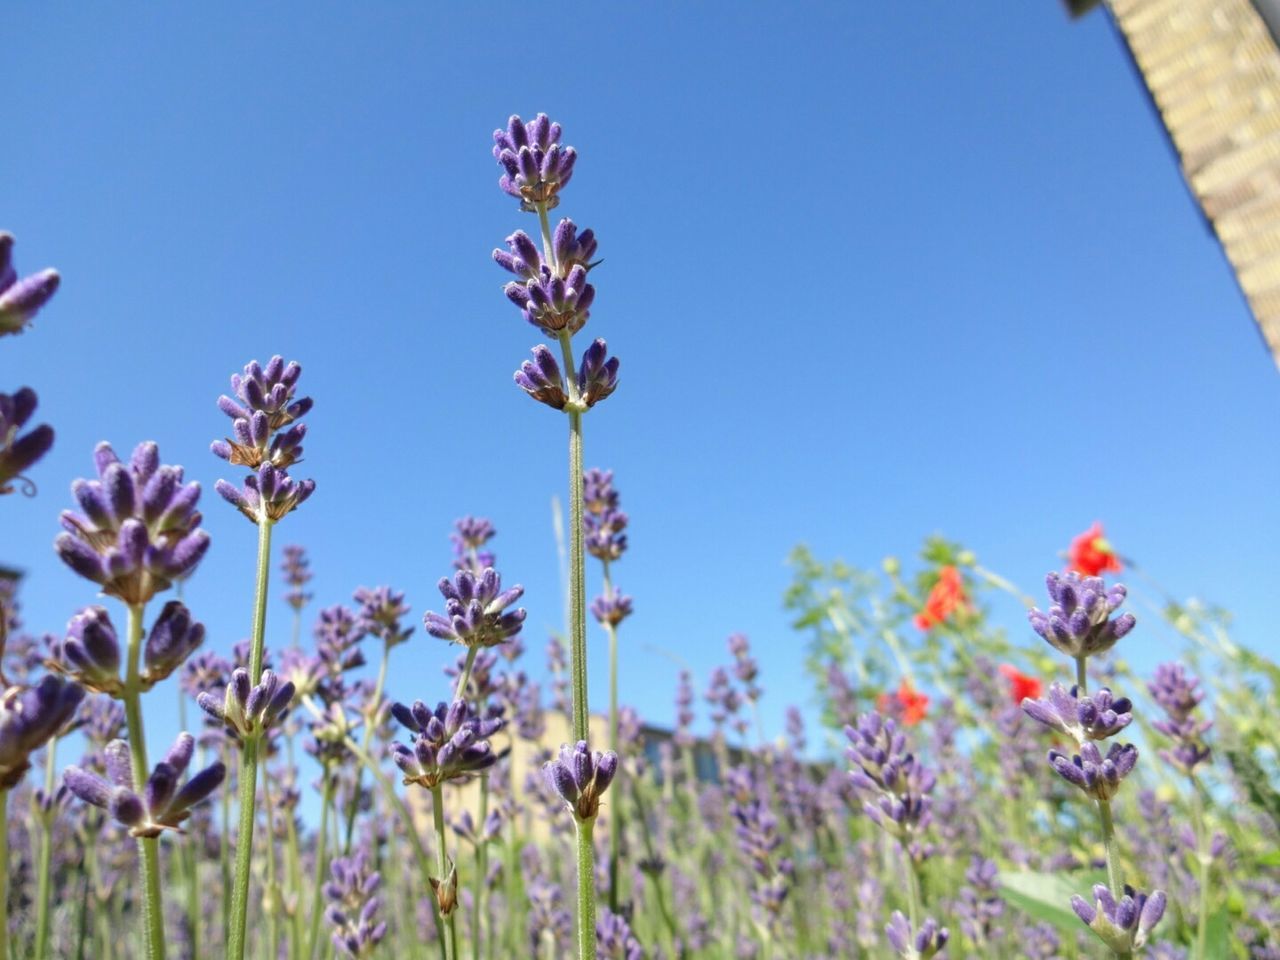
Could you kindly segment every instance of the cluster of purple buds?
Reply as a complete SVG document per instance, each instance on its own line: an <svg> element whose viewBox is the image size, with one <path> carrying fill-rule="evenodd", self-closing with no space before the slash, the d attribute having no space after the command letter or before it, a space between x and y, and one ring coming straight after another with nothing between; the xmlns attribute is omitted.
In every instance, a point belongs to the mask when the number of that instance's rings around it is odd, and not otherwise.
<svg viewBox="0 0 1280 960"><path fill-rule="evenodd" d="M633 597L618 592L615 588L611 593L595 598L590 605L590 609L594 617L600 624L616 627L633 613Z"/></svg>
<svg viewBox="0 0 1280 960"><path fill-rule="evenodd" d="M925 960L934 956L944 948L950 938L948 928L941 927L931 918L926 918L921 924L919 930L913 932L910 922L900 911L894 911L885 931L891 945L904 960Z"/></svg>
<svg viewBox="0 0 1280 960"><path fill-rule="evenodd" d="M1212 726L1212 721L1200 718L1195 711L1205 695L1199 688L1199 679L1189 675L1181 664L1166 663L1158 665L1153 679L1147 687L1157 704L1166 712L1166 718L1153 723L1153 727L1174 742L1173 750L1160 750L1160 756L1190 777L1199 764L1210 758L1211 750L1204 742L1204 736Z"/></svg>
<svg viewBox="0 0 1280 960"><path fill-rule="evenodd" d="M1115 698L1107 687L1090 696L1080 697L1077 686L1072 686L1069 690L1059 683L1052 683L1049 688L1047 696L1041 699L1024 699L1021 705L1024 712L1044 726L1071 737L1078 743L1110 738L1132 722L1132 702L1127 698Z"/></svg>
<svg viewBox="0 0 1280 960"><path fill-rule="evenodd" d="M55 269L47 268L20 280L12 261L12 252L15 241L13 235L7 232L0 232L0 336L21 333L39 311L52 297L57 290L61 278Z"/></svg>
<svg viewBox="0 0 1280 960"><path fill-rule="evenodd" d="M429 611L424 618L425 629L432 636L468 647L494 647L518 634L527 614L523 607L510 611L506 609L523 595L523 587L518 585L503 592L499 575L491 566L478 575L469 570L457 570L452 581L443 577L437 586L445 599L445 615Z"/></svg>
<svg viewBox="0 0 1280 960"><path fill-rule="evenodd" d="M1126 613L1112 619L1111 615L1122 605L1127 595L1126 588L1121 583L1108 587L1101 577L1082 577L1073 571L1063 574L1052 572L1047 575L1046 584L1053 603L1046 614L1034 607L1027 616L1036 633L1061 652L1077 660L1106 652L1134 627L1136 620L1132 614Z"/></svg>
<svg viewBox="0 0 1280 960"><path fill-rule="evenodd" d="M757 683L759 672L757 661L750 656L750 647L748 638L743 634L732 634L727 641L728 649L735 659L734 674L743 685L746 698L752 702L758 701L763 693Z"/></svg>
<svg viewBox="0 0 1280 960"><path fill-rule="evenodd" d="M442 702L433 710L419 700L408 706L398 703L392 705L392 714L398 722L415 734L411 748L398 742L391 747L392 759L402 771L405 785L413 783L431 789L451 780L465 780L493 766L498 758L488 740L502 728L505 721L499 716L475 717L466 701L456 700L448 704Z"/></svg>
<svg viewBox="0 0 1280 960"><path fill-rule="evenodd" d="M100 606L90 606L78 613L68 624L66 636L53 642L49 667L67 675L88 689L118 698L123 694L123 683L119 677L120 649L117 633L106 609ZM173 673L202 645L205 635L205 627L193 619L187 607L178 600L166 602L152 627L143 649L143 668L140 673L141 689L147 690Z"/></svg>
<svg viewBox="0 0 1280 960"><path fill-rule="evenodd" d="M728 776L728 789L730 797L730 812L735 822L735 835L741 852L758 879L751 898L771 931L777 928L781 912L795 879L794 865L788 858L773 859L782 842L777 818L764 803L760 790L748 767L731 769Z"/></svg>
<svg viewBox="0 0 1280 960"><path fill-rule="evenodd" d="M313 577L310 567L310 562L303 547L296 545L286 545L283 549L281 569L286 583L291 589L283 595L285 600L295 611L299 611L311 600L313 595L305 591L305 586Z"/></svg>
<svg viewBox="0 0 1280 960"><path fill-rule="evenodd" d="M456 570L469 570L476 574L481 574L487 568L495 566L496 558L493 552L484 549L485 545L497 534L492 524L487 518L479 518L469 515L454 521L454 532L449 535L455 555L454 566Z"/></svg>
<svg viewBox="0 0 1280 960"><path fill-rule="evenodd" d="M570 404L559 365L550 349L543 344L532 349L533 359L524 361L514 376L516 384L534 399L555 409L563 410ZM597 337L585 351L577 373L577 385L581 409L588 409L609 396L617 389L619 361L616 357L608 357L606 341Z"/></svg>
<svg viewBox="0 0 1280 960"><path fill-rule="evenodd" d="M224 780L226 769L220 761L195 774L179 789L178 782L192 760L195 739L186 732L180 734L163 760L155 766L147 780L141 796L134 789L134 774L128 743L115 739L104 748L107 780L76 766L68 767L63 776L67 787L83 801L106 810L135 837L157 837L166 829L180 831L181 825L190 815L192 807L207 798Z"/></svg>
<svg viewBox="0 0 1280 960"><path fill-rule="evenodd" d="M273 356L264 369L256 360L246 364L243 375L233 374L231 378L233 397L221 395L217 406L233 420L234 439L215 441L211 446L212 452L234 465L246 466L257 472L246 477L242 489L220 479L215 486L218 493L255 524L277 522L307 499L316 488L313 480L295 481L286 470L301 458L305 424L295 422L312 408L312 399L295 395L302 368L295 362L286 363L281 356Z"/></svg>
<svg viewBox="0 0 1280 960"><path fill-rule="evenodd" d="M359 960L370 957L387 933L387 923L378 919L381 902L377 894L381 881L380 873L369 870L364 853L358 853L353 856L335 858L330 865L331 880L324 885L324 893L329 903L324 915L333 928L331 939L339 955Z"/></svg>
<svg viewBox="0 0 1280 960"><path fill-rule="evenodd" d="M474 846L480 846L493 841L499 836L503 825L503 816L501 810L495 809L488 812L484 821L478 828L469 810L465 810L452 825L452 829L459 838Z"/></svg>
<svg viewBox="0 0 1280 960"><path fill-rule="evenodd" d="M928 857L930 850L919 843L919 837L931 822L931 793L937 778L907 748L905 737L897 728L896 722L871 711L860 717L856 726L846 726L845 732L850 744L847 756L854 765L850 772L850 781L865 797L864 810L871 819L901 842L915 861Z"/></svg>
<svg viewBox="0 0 1280 960"><path fill-rule="evenodd" d="M293 701L296 686L291 682L281 680L280 676L268 669L262 671L259 683L252 686L248 670L240 667L233 672L221 699L211 692L201 692L197 697L197 704L214 720L222 722L236 739L245 741L261 737L286 714Z"/></svg>
<svg viewBox="0 0 1280 960"><path fill-rule="evenodd" d="M691 673L686 670L682 670L679 675L675 701L676 713L676 723L673 739L677 745L683 748L691 747L694 742L691 732L691 728L695 718L693 707L695 699Z"/></svg>
<svg viewBox="0 0 1280 960"><path fill-rule="evenodd" d="M503 290L511 301L521 308L526 320L549 336L556 337L564 330L573 335L586 323L595 289L587 282L588 273L596 264L589 261L598 246L590 229L578 236L576 224L565 218L559 224L553 237L553 262L544 262L535 242L523 231L517 231L506 239L508 250L494 249L492 258L503 268L521 279L507 283Z"/></svg>
<svg viewBox="0 0 1280 960"><path fill-rule="evenodd" d="M507 128L494 130L493 155L505 172L500 178L499 185L503 191L521 201L521 210L534 213L540 206L548 211L558 204L558 193L571 179L577 155L573 147L561 147L562 128L559 123L552 122L546 114L539 114L526 124L517 114L510 117Z"/></svg>
<svg viewBox="0 0 1280 960"><path fill-rule="evenodd" d="M143 442L134 451L128 464L122 463L108 443L97 445L93 454L99 479L74 481L71 489L84 514L64 510L60 519L65 531L55 539L55 548L62 560L78 574L102 586L102 591L132 605L144 604L160 591L191 574L209 546L209 535L199 527L202 517L197 508L200 491L199 483L184 484L182 467L161 465L156 443Z"/></svg>
<svg viewBox="0 0 1280 960"><path fill-rule="evenodd" d="M544 775L547 783L562 799L579 822L593 821L598 814L601 798L616 776L619 760L614 751L591 751L586 741L578 741L575 746L562 745L558 756L544 765Z"/></svg>
<svg viewBox="0 0 1280 960"><path fill-rule="evenodd" d="M30 767L30 755L63 729L74 716L84 694L84 689L59 677L47 675L35 686L9 686L0 693L0 790L7 790L17 785Z"/></svg>
<svg viewBox="0 0 1280 960"><path fill-rule="evenodd" d="M617 561L627 549L627 537L624 532L628 523L628 517L619 507L620 502L618 494L613 485L613 472L592 468L583 474L584 514L583 518L585 546L590 554L605 563Z"/></svg>
<svg viewBox="0 0 1280 960"><path fill-rule="evenodd" d="M1080 746L1080 754L1070 757L1056 750L1049 751L1049 762L1060 776L1097 800L1108 801L1117 793L1121 783L1135 767L1138 757L1137 748L1131 744L1112 744L1104 757L1095 742L1087 741Z"/></svg>
<svg viewBox="0 0 1280 960"><path fill-rule="evenodd" d="M388 649L407 641L412 634L414 628L401 622L410 612L410 607L405 603L404 594L385 586L374 588L357 588L353 600L360 605L359 617L364 623L368 634L382 639Z"/></svg>
<svg viewBox="0 0 1280 960"><path fill-rule="evenodd" d="M712 708L711 717L714 724L719 727L729 720L738 716L743 704L742 696L732 683L728 670L718 666L711 673L705 698ZM739 731L745 729L745 723L738 723Z"/></svg>
<svg viewBox="0 0 1280 960"><path fill-rule="evenodd" d="M24 428L37 406L37 395L30 387L23 387L12 395L0 393L0 496L15 491L14 480L24 480L24 473L48 452L54 441L54 431L48 424L42 424L19 436L19 431ZM29 480L24 486L24 492L34 492Z"/></svg>
<svg viewBox="0 0 1280 960"><path fill-rule="evenodd" d="M1074 911L1118 957L1129 957L1146 943L1151 932L1163 916L1166 906L1166 895L1159 890L1149 896L1125 885L1123 897L1118 901L1103 883L1093 887L1094 904L1090 904L1078 895L1072 897L1071 904Z"/></svg>
<svg viewBox="0 0 1280 960"><path fill-rule="evenodd" d="M607 908L601 908L596 924L597 955L603 960L644 960L644 952L624 916L614 913Z"/></svg>

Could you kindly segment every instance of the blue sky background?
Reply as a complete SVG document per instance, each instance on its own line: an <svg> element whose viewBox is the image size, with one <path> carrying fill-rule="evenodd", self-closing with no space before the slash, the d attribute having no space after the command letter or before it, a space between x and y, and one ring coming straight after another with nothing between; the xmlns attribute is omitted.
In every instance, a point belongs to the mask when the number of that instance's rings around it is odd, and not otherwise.
<svg viewBox="0 0 1280 960"><path fill-rule="evenodd" d="M58 445L34 472L40 496L4 501L0 561L25 567L28 626L56 630L94 594L49 549L71 480L89 471L92 445L105 437L124 450L149 437L207 487L205 514L215 545L186 594L221 650L249 632L255 530L211 491L227 466L207 452L228 424L213 404L234 369L277 352L301 361L315 405L301 474L318 480L317 496L277 529L277 544L304 543L315 558L317 605L348 601L355 586L387 582L408 592L416 616L439 605L434 583L449 567L449 524L467 512L492 516L503 575L526 585L532 673L561 610L549 501L564 490L564 420L518 393L510 374L541 338L504 299L489 251L514 229L537 224L497 189L489 133L511 113L551 112L582 156L559 212L597 230L603 258L589 334L606 337L623 362L620 391L587 418L587 463L614 468L632 519L631 550L616 572L638 609L624 629L623 697L659 723L671 718L672 666L653 649L679 650L705 681L731 631L749 632L764 670L766 726L779 730L784 704L812 696L781 601L793 544L870 567L940 531L1031 591L1074 533L1100 518L1116 544L1180 595L1200 594L1234 610L1240 639L1275 655L1280 380L1117 40L1099 12L1073 25L1053 0L1016 4L663 4L586 6L549 18L523 7L284 3L238 8L67 5L10 9L6 78L10 136L2 167L2 226L16 233L19 268L59 267L65 286L29 334L0 344L0 387L35 386ZM448 650L423 634L398 652L392 695L436 699ZM1140 664L1167 652L1168 637L1149 622L1125 642ZM605 703L603 638L592 628L594 703ZM288 640L288 608L271 601L270 640ZM173 717L171 689L150 696L154 727Z"/></svg>

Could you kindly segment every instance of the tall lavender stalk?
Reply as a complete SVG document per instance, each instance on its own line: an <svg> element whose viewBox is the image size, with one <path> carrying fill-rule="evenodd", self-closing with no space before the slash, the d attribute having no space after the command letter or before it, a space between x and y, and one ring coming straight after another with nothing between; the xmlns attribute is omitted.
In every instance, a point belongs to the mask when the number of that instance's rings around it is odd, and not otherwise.
<svg viewBox="0 0 1280 960"><path fill-rule="evenodd" d="M232 464L253 470L240 489L221 479L215 484L218 493L258 527L258 538L253 615L247 679L252 687L260 683L262 675L272 529L276 523L307 499L315 489L313 480L294 481L286 470L300 459L307 425L298 421L313 406L310 398L294 396L302 367L277 355L264 367L252 360L241 374L231 375L233 396L221 395L217 405L232 421L232 437L211 444L212 452ZM253 729L241 741L241 755L238 834L229 936L229 955L237 960L244 960L247 912L251 872L258 762L263 732Z"/></svg>
<svg viewBox="0 0 1280 960"><path fill-rule="evenodd" d="M559 192L572 178L577 155L572 147L561 146L561 126L541 114L528 123L512 115L506 129L495 130L493 155L504 170L499 183L504 192L520 200L521 210L538 214L542 243L541 250L525 232L517 231L507 238L507 250L494 250L494 261L518 278L503 289L528 322L559 342L564 377L552 351L545 344L533 348L533 361L526 361L515 375L516 383L537 401L564 412L569 420L570 639L573 698L572 725L574 740L584 744L589 738L586 637L582 415L616 389L619 360L607 357L605 341L597 339L588 347L578 365L571 339L586 324L595 289L587 280L597 245L593 233L564 218L553 231L547 214L559 204ZM596 957L593 819L576 818L578 885L578 951L580 960Z"/></svg>

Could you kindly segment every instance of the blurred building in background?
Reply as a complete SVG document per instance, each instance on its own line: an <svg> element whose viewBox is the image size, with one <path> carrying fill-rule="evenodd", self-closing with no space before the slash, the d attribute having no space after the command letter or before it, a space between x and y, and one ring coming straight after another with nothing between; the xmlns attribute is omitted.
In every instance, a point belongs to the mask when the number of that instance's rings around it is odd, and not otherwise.
<svg viewBox="0 0 1280 960"><path fill-rule="evenodd" d="M1280 46L1280 0L1067 0L1067 8L1077 17L1103 6L1115 25L1169 137L1191 192L1220 242L1271 354L1280 365Z"/></svg>

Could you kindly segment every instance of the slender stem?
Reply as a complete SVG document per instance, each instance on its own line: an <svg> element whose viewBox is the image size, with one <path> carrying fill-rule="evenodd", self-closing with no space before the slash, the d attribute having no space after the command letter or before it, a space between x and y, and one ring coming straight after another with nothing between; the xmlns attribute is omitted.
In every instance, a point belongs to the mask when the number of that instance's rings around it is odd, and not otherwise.
<svg viewBox="0 0 1280 960"><path fill-rule="evenodd" d="M135 789L139 796L145 795L145 787L150 771L147 755L141 708L141 683L140 668L144 623L144 604L129 604L128 609L128 637L125 684L122 694L125 710ZM160 884L157 838L138 838L144 894L143 898L146 953L147 960L164 960L165 952L162 898Z"/></svg>
<svg viewBox="0 0 1280 960"><path fill-rule="evenodd" d="M615 783L615 802L608 820L609 842L609 863L608 867L609 889L609 907L614 913L618 913L620 895L618 879L619 875L620 855L624 827L623 796ZM605 623L609 643L610 671L609 740L610 749L620 752L618 685L618 640L616 627L611 623ZM612 589L608 579L608 567L606 562L605 569L606 594L612 593Z"/></svg>
<svg viewBox="0 0 1280 960"><path fill-rule="evenodd" d="M379 670L372 698L368 702L370 706L365 718L365 726L362 738L362 749L367 752L370 746L375 730L377 716L380 709L388 669L390 646L384 643ZM354 828L362 785L363 767L357 769L354 790L347 812L343 849L343 856L349 856L354 837Z"/></svg>
<svg viewBox="0 0 1280 960"><path fill-rule="evenodd" d="M289 887L296 899L301 897L301 861L299 841L295 815L290 811L287 820L287 868ZM290 919L292 928L289 948L289 954L292 960L298 960L303 944L302 914L298 907L298 900L295 899Z"/></svg>
<svg viewBox="0 0 1280 960"><path fill-rule="evenodd" d="M230 789L221 789L221 822L219 856L222 889L221 906L221 915L223 930L223 943L229 942L231 891L232 878L231 873L230 840L231 835L230 826ZM224 739L222 758L225 766L230 768L229 741Z"/></svg>
<svg viewBox="0 0 1280 960"><path fill-rule="evenodd" d="M336 780L326 765L322 773L323 783L320 822L320 832L317 849L310 927L307 950L304 955L310 960L314 960L320 935L320 924L322 913L322 893L325 882L325 874L327 870L328 838L327 824Z"/></svg>
<svg viewBox="0 0 1280 960"><path fill-rule="evenodd" d="M475 876L473 880L473 906L470 921L473 960L480 960L482 947L481 922L485 912L484 902L485 888L487 877L487 841L479 835L475 850ZM482 835L488 814L489 798L489 782L487 773L482 773L480 781L480 803L478 820L479 828Z"/></svg>
<svg viewBox="0 0 1280 960"><path fill-rule="evenodd" d="M578 820L577 825L577 870L578 874L577 893L578 916L577 920L578 960L595 960L596 954L595 909L595 880L593 834L594 820Z"/></svg>
<svg viewBox="0 0 1280 960"><path fill-rule="evenodd" d="M922 908L922 898L918 873L916 864L909 851L905 840L901 845L902 854L906 863L908 903L908 911L912 929L918 931L921 920Z"/></svg>
<svg viewBox="0 0 1280 960"><path fill-rule="evenodd" d="M40 812L41 836L38 869L37 922L35 942L35 957L47 957L50 926L50 888L52 857L52 836L56 810L52 804L54 791L56 756L58 737L50 738L46 748L45 765L44 795L50 804L49 810Z"/></svg>
<svg viewBox="0 0 1280 960"><path fill-rule="evenodd" d="M571 619L571 667L573 706L573 735L576 742L589 740L588 685L585 625L585 592L582 469L583 460L581 414L577 411L569 413L570 431L569 462L570 503L570 591ZM561 339L567 345L567 335Z"/></svg>
<svg viewBox="0 0 1280 960"><path fill-rule="evenodd" d="M8 909L9 891L8 887L10 871L9 860L9 820L8 815L9 789L0 789L0 813L3 821L0 825L0 960L9 960L9 920ZM4 615L0 610L0 618Z"/></svg>
<svg viewBox="0 0 1280 960"><path fill-rule="evenodd" d="M1087 695L1088 684L1087 673L1087 655L1076 658L1076 684L1078 688L1078 693L1081 698Z"/></svg>
<svg viewBox="0 0 1280 960"><path fill-rule="evenodd" d="M247 917L251 877L258 758L261 736L246 737L241 754L239 805L239 822L237 838L235 879L233 884L228 956L233 960L244 960L246 949ZM258 519L258 549L249 670L250 681L256 685L260 679L264 657L266 612L270 567L270 553L273 522L263 516Z"/></svg>
<svg viewBox="0 0 1280 960"><path fill-rule="evenodd" d="M186 875L186 892L187 932L191 957L200 956L200 901L198 885L199 858L195 838L187 836L182 844L178 855ZM178 725L180 730L187 730L186 698L179 687L178 692ZM201 746L198 756L197 768L204 768L204 750ZM178 581L177 585L180 598L183 581Z"/></svg>
<svg viewBox="0 0 1280 960"><path fill-rule="evenodd" d="M454 701L462 700L470 680L475 660L479 650L478 646L473 645L468 648L463 668L456 684L453 697Z"/></svg>
<svg viewBox="0 0 1280 960"><path fill-rule="evenodd" d="M273 802L270 786L267 764L261 766L263 795L266 820L266 901L268 905L269 942L271 951L269 955L274 960L280 956L280 913L282 902L276 876L276 851Z"/></svg>
<svg viewBox="0 0 1280 960"><path fill-rule="evenodd" d="M1209 842L1204 817L1204 802L1194 773L1190 778L1192 801L1193 824L1195 829L1197 862L1198 866L1197 875L1199 889L1197 925L1194 956L1196 960L1205 960L1207 945L1207 924L1209 908L1209 877L1211 861L1209 850Z"/></svg>
<svg viewBox="0 0 1280 960"><path fill-rule="evenodd" d="M431 789L433 809L433 822L437 839L437 856L438 882L443 890L450 873L449 861L446 850L447 837L444 824L442 788L438 785ZM444 919L448 939L447 960L458 960L457 936L454 909L450 909Z"/></svg>
<svg viewBox="0 0 1280 960"><path fill-rule="evenodd" d="M1124 892L1121 884L1115 849L1114 826L1110 801L1099 799L1097 802L1102 830L1105 856L1109 883L1113 894L1120 895Z"/></svg>

